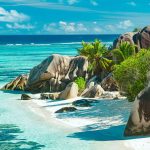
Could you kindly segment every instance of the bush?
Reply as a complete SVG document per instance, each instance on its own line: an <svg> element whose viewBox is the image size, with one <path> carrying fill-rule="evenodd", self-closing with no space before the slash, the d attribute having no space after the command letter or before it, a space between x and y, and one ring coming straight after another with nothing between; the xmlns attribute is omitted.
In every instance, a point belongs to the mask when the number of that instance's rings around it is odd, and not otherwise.
<svg viewBox="0 0 150 150"><path fill-rule="evenodd" d="M147 84L148 83L147 78L148 71L150 70L150 51L144 49L139 52L139 53L134 56L132 56L127 59L119 65L115 65L114 68L113 74L119 86L120 90L125 92L127 97L129 101L134 101L134 100L137 95Z"/></svg>
<svg viewBox="0 0 150 150"><path fill-rule="evenodd" d="M79 92L81 92L85 89L86 83L85 79L82 77L78 77L75 81L75 82L78 86L79 90Z"/></svg>

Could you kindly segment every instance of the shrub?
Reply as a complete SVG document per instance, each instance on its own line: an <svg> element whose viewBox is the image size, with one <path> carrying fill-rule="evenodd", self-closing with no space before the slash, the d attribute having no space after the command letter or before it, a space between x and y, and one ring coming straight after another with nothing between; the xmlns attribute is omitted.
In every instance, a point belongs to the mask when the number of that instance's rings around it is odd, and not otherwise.
<svg viewBox="0 0 150 150"><path fill-rule="evenodd" d="M135 50L136 46L131 44L128 42L124 42L120 44L119 47L111 51L111 52L113 56L114 61L116 64L120 64L121 62L125 60L129 57L136 54Z"/></svg>
<svg viewBox="0 0 150 150"><path fill-rule="evenodd" d="M78 86L79 90L79 92L81 92L85 89L86 83L85 79L83 77L79 77L77 78L76 78L75 82Z"/></svg>
<svg viewBox="0 0 150 150"><path fill-rule="evenodd" d="M137 54L128 58L123 62L119 65L115 65L114 68L113 74L119 86L120 90L125 92L127 97L129 101L134 101L134 100L137 95L147 84L148 83L147 78L148 71L150 70L150 51L148 50L143 49Z"/></svg>

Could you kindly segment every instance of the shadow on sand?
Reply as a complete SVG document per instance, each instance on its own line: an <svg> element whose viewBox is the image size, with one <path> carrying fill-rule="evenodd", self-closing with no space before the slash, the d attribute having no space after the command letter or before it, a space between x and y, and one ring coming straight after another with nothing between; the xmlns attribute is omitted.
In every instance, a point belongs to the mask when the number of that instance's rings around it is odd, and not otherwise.
<svg viewBox="0 0 150 150"><path fill-rule="evenodd" d="M23 133L16 125L10 124L0 124L0 150L38 150L44 148L42 147L46 147L44 145L40 145L39 143L31 141L27 141L26 139L21 139L17 138L19 133Z"/></svg>
<svg viewBox="0 0 150 150"><path fill-rule="evenodd" d="M107 129L103 129L99 130L99 129L90 130L90 128L88 128L88 127L81 132L72 133L74 134L68 136L68 137L73 138L79 138L80 140L95 141L111 141L124 140L128 140L142 138L147 138L145 137L140 136L136 137L124 137L123 134L125 127L125 125L121 125L117 126L113 126Z"/></svg>

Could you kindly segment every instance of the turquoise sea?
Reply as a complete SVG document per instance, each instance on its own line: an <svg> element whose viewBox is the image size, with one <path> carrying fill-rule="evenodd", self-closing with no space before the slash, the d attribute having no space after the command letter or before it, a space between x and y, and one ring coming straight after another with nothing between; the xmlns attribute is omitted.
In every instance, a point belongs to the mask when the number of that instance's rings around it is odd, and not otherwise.
<svg viewBox="0 0 150 150"><path fill-rule="evenodd" d="M18 100L20 98L20 94L16 92L4 92L0 91L0 150L36 150L40 149L45 150L90 150L101 149L96 147L98 141L94 140L82 140L79 138L72 138L68 136L77 131L75 129L67 129L62 126L57 126L53 124L48 123L40 117L31 111L26 107L26 103ZM11 42L10 38L7 43L7 37L4 42L0 46L0 86L2 86L16 77L21 74L29 73L29 70L33 67L38 64L44 59L50 55L54 53L73 56L77 55L77 50L81 45L79 40L74 41L68 40L62 41L62 38L60 43L52 42L54 43L45 42L44 44L40 43L17 43ZM107 45L111 45L116 36L111 36L113 37L106 39L101 41ZM127 103L121 102L120 105L121 106L129 105ZM92 39L86 40L88 41Z"/></svg>

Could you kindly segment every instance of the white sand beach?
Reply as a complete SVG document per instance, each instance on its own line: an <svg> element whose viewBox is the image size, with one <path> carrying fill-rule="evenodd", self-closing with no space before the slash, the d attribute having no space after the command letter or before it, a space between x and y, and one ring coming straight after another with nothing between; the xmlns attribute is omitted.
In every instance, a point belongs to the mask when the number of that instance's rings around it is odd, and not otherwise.
<svg viewBox="0 0 150 150"><path fill-rule="evenodd" d="M99 100L99 102L95 105L91 107L81 108L83 107L77 107L78 110L74 112L70 112L57 114L54 112L63 107L69 106L73 106L72 105L71 103L78 99L61 100L57 101L51 100L39 100L35 99L27 102L25 102L31 104L27 106L31 109L30 110L32 111L41 117L43 117L47 120L50 119L50 121L54 122L60 126L64 126L66 129L71 130L71 129L76 130L76 133L74 133L70 135L67 135L71 138L77 138L81 140L94 142L96 145L96 149L107 150L149 150L150 144L150 138L135 137L125 138L123 135L124 130L126 122L127 122L131 106L130 105L126 100ZM118 108L117 104L121 106ZM36 98L38 97L37 95ZM80 99L82 98L77 98Z"/></svg>

